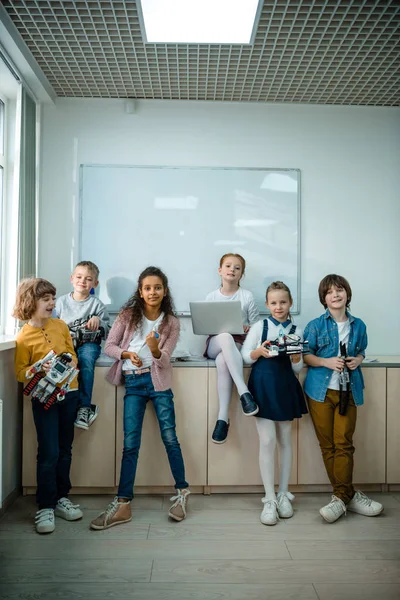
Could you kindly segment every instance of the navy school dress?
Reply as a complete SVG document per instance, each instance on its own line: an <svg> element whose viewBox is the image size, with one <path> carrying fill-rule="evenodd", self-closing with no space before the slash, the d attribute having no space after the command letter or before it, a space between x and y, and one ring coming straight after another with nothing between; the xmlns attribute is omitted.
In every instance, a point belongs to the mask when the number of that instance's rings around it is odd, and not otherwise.
<svg viewBox="0 0 400 600"><path fill-rule="evenodd" d="M301 386L292 368L290 357L285 354L281 353L277 356L272 358L259 357L253 365L249 380L248 387L256 402L259 407L259 412L254 416L276 421L288 421L300 417L308 412ZM264 319L264 323L261 343L267 340L268 330L268 320ZM289 333L295 333L296 328L294 324Z"/></svg>

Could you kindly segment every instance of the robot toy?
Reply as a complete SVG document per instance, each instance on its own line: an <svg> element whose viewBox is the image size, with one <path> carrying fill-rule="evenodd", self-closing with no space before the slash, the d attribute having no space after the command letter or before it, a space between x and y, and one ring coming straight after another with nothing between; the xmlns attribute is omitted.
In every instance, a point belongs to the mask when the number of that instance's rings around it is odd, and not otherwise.
<svg viewBox="0 0 400 600"><path fill-rule="evenodd" d="M105 332L103 327L101 327L95 331L90 330L83 327L78 327L75 333L74 340L76 348L77 348L88 342L93 343L100 345L102 340L105 336Z"/></svg>
<svg viewBox="0 0 400 600"><path fill-rule="evenodd" d="M340 401L339 402L339 414L345 417L347 410L350 399L350 390L351 386L350 377L350 371L345 363L344 369L339 374ZM340 354L341 358L345 361L347 357L347 351L346 344L340 342Z"/></svg>
<svg viewBox="0 0 400 600"><path fill-rule="evenodd" d="M72 381L80 370L76 368L72 365L72 356L68 353L56 354L52 349L44 358L36 362L26 373L26 379L31 379L24 389L24 395L31 395L42 403L46 411L55 403L63 401ZM46 374L42 369L43 365L48 362L51 364L50 369ZM63 382L62 386L57 386Z"/></svg>
<svg viewBox="0 0 400 600"><path fill-rule="evenodd" d="M308 343L306 340L302 342L300 336L294 334L280 335L276 340L272 341L268 341L266 346L269 351L271 356L277 356L280 354L285 354L289 355L302 353L308 350L306 347Z"/></svg>

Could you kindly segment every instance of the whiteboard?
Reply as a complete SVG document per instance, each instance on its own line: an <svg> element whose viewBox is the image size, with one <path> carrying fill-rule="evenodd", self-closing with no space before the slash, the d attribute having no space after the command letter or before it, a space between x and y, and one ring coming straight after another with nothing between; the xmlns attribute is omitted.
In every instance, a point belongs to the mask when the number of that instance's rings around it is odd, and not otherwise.
<svg viewBox="0 0 400 600"><path fill-rule="evenodd" d="M80 165L80 260L92 260L100 268L99 287L95 294L115 313L135 290L139 273L148 266L155 265L166 273L178 315L189 314L189 301L204 300L207 293L219 287L220 279L217 272L220 257L227 252L239 253L247 260L246 272L241 282L241 286L252 291L261 312L265 313L265 290L272 281L282 280L290 287L294 301L292 313L299 313L300 265L300 170L294 169L215 168L100 165Z"/></svg>

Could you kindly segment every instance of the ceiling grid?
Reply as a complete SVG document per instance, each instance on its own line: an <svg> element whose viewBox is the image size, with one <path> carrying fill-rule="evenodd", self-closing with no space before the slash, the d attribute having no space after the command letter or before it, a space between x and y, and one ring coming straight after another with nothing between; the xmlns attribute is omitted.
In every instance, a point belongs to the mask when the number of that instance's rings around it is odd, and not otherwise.
<svg viewBox="0 0 400 600"><path fill-rule="evenodd" d="M2 4L58 96L63 97L87 97L268 102L400 106L400 2L396 0L264 0L253 45L227 44L159 44L143 42L136 0L87 0L65 1L39 0L3 0Z"/></svg>

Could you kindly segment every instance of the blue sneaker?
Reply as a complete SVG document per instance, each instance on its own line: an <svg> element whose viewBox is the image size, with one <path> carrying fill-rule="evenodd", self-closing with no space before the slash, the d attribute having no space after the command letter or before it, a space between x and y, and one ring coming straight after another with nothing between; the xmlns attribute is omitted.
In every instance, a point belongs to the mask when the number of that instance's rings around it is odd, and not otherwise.
<svg viewBox="0 0 400 600"><path fill-rule="evenodd" d="M229 427L229 423L223 420L217 420L212 436L212 440L214 443L221 444L225 442L226 441Z"/></svg>

